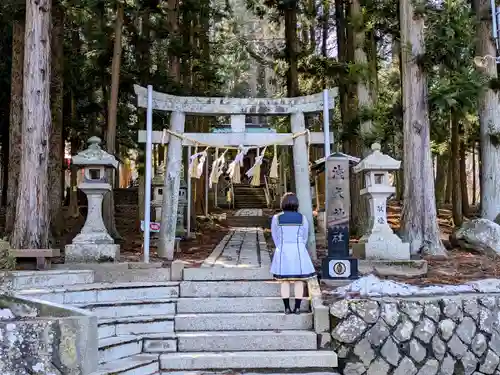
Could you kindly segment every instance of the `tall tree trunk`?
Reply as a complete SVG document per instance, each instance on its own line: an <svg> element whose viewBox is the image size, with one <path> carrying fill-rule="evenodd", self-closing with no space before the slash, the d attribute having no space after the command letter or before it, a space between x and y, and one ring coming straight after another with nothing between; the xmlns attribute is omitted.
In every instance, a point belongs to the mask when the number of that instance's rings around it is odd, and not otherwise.
<svg viewBox="0 0 500 375"><path fill-rule="evenodd" d="M286 8L284 10L285 36L285 42L286 46L285 50L286 62L288 63L287 78L287 97L295 97L299 96L298 63L298 49L297 26L297 22L298 0L292 0L287 2ZM296 191L294 174L292 172L289 176L290 180L290 188L294 191ZM288 165L293 165L293 153L289 153L290 157L288 161Z"/></svg>
<svg viewBox="0 0 500 375"><path fill-rule="evenodd" d="M446 176L445 201L444 199L445 204L451 204L452 202L453 177L453 175L452 166L454 161L453 160L451 152L449 152L448 155L448 166L449 166L447 175Z"/></svg>
<svg viewBox="0 0 500 375"><path fill-rule="evenodd" d="M11 79L10 125L9 128L9 148L8 171L8 179L7 200L6 215L5 232L9 234L13 231L15 218L21 160L22 146L23 99L23 79L24 57L25 24L24 21L14 21L13 26L12 58Z"/></svg>
<svg viewBox="0 0 500 375"><path fill-rule="evenodd" d="M395 71L402 72L401 46L400 40L392 40L392 69ZM402 127L395 132L394 140L394 144L395 150L394 154L396 158L404 163L403 146L403 136ZM396 180L396 198L398 201L402 201L404 193L404 168L403 168L395 172ZM400 99L402 99L402 83L400 77L400 95L401 95Z"/></svg>
<svg viewBox="0 0 500 375"><path fill-rule="evenodd" d="M78 167L72 164L71 163L70 172L70 181L69 204L68 213L69 217L77 218L80 214L78 202L78 191L77 187L78 171ZM71 141L71 155L75 155L78 151L78 143L75 137ZM76 106L74 103L74 98L72 98L72 116L76 116Z"/></svg>
<svg viewBox="0 0 500 375"><path fill-rule="evenodd" d="M179 0L168 0L167 5L168 9L168 13L167 20L171 34L173 39L179 38ZM180 82L181 75L180 58L171 50L170 59L169 63L170 67L169 71L170 75L175 83L179 84Z"/></svg>
<svg viewBox="0 0 500 375"><path fill-rule="evenodd" d="M448 164L450 158L448 154L449 153L437 154L436 172L435 187L436 200L436 204L438 208L442 206L445 202L446 181L448 172L448 170L450 167Z"/></svg>
<svg viewBox="0 0 500 375"><path fill-rule="evenodd" d="M151 36L150 17L151 9L146 8L142 17L142 26L141 35L138 39L138 44L136 47L138 54L138 59L140 62L140 80L142 85L147 85L150 83L151 49ZM139 208L138 213L138 224L145 216L145 212L144 208L145 203L144 199L145 187L145 181L144 174L145 168L138 168L139 177L138 180L138 196L139 200L138 205ZM142 157L142 164L145 165L146 144L144 143L140 145L139 157ZM145 111L141 110L144 115L141 117L145 119Z"/></svg>
<svg viewBox="0 0 500 375"><path fill-rule="evenodd" d="M124 7L122 3L118 3L117 8L115 24L115 35L111 74L111 90L108 112L108 120L106 136L106 140L107 152L113 155L116 153L116 130L118 106L118 102L122 45L122 39L124 16ZM114 171L107 171L108 179L111 184L112 188L111 192L105 195L103 206L103 214L105 223L109 233L116 240L122 239L116 228L115 219L114 194L115 180L115 175Z"/></svg>
<svg viewBox="0 0 500 375"><path fill-rule="evenodd" d="M478 110L480 126L481 160L482 167L481 176L481 216L493 221L500 212L500 195L498 191L500 184L500 104L498 93L486 86L479 97L479 103ZM497 56L496 48L493 40L491 37L491 31L490 2L487 0L474 0L473 3L478 23L476 29L476 56ZM493 59L486 59L486 67L477 67L480 72L490 79L495 79L498 77L497 70L497 65Z"/></svg>
<svg viewBox="0 0 500 375"><path fill-rule="evenodd" d="M287 78L287 97L294 97L299 96L298 66L298 49L297 26L297 9L298 7L297 0L292 0L287 2L287 5L284 11L285 27L285 35L286 49L285 54L288 65Z"/></svg>
<svg viewBox="0 0 500 375"><path fill-rule="evenodd" d="M321 52L323 57L325 60L325 64L328 57L328 44L329 32L330 10L330 0L323 0L322 3L322 21L321 19L322 35ZM341 38L337 35L338 52L339 60L342 52ZM327 87L327 78L324 74L323 81L323 88L326 89ZM337 18L337 22L340 27L341 20Z"/></svg>
<svg viewBox="0 0 500 375"><path fill-rule="evenodd" d="M473 173L472 186L472 205L475 206L476 204L477 185L476 172L476 162L477 164L476 155L476 143L474 140L472 150L472 162L473 170L472 168Z"/></svg>
<svg viewBox="0 0 500 375"><path fill-rule="evenodd" d="M344 0L336 0L335 3L336 30L337 42L337 51L339 62L346 64L347 58L346 49L346 32L345 23ZM342 124L347 123L347 86L345 80L339 80L339 101ZM327 51L328 39L323 37L322 46L323 56L327 57ZM327 4L323 6L325 10L328 7L328 0L323 1Z"/></svg>
<svg viewBox="0 0 500 375"><path fill-rule="evenodd" d="M359 191L364 188L364 176L360 175L355 175L351 180L351 195L352 217L353 231L359 235L363 235L368 228L368 219L370 216L368 209L368 201L366 197L360 196ZM363 66L367 66L368 62L367 55L364 48L366 43L362 9L359 0L351 0L351 24L354 34L354 63ZM356 84L357 104L358 113L372 110L373 102L370 92L370 83L367 77L359 77ZM371 120L365 120L359 124L359 135L354 143L354 146L350 153L363 158L369 154L369 149L365 147L364 139L372 134L373 128Z"/></svg>
<svg viewBox="0 0 500 375"><path fill-rule="evenodd" d="M400 0L401 46L409 46L402 49L402 67L403 105L404 110L403 121L404 147L404 186L404 202L401 221L401 227L404 238L410 245L411 254L422 252L443 257L447 255L446 251L440 239L440 231L438 226L435 200L434 181L430 144L430 127L428 114L427 91L427 75L418 65L415 57L423 55L424 51L424 20L420 15L415 13L411 0Z"/></svg>
<svg viewBox="0 0 500 375"><path fill-rule="evenodd" d="M50 32L52 19L51 14L51 0L26 0L26 24L24 59L23 110L22 141L22 153L15 224L12 234L11 243L14 248L48 248L49 227L48 172L51 125L50 91L51 85L51 37Z"/></svg>
<svg viewBox="0 0 500 375"><path fill-rule="evenodd" d="M462 137L460 141L460 151L459 149L460 157L459 163L460 165L460 179L459 183L461 187L461 196L462 212L463 216L468 217L470 210L468 192L467 172L466 167L466 144L462 133Z"/></svg>
<svg viewBox="0 0 500 375"><path fill-rule="evenodd" d="M452 215L455 226L461 226L463 221L462 212L462 199L460 181L460 157L459 150L460 146L459 121L457 114L452 112L451 115L451 159L453 162L451 166L452 172Z"/></svg>
<svg viewBox="0 0 500 375"><path fill-rule="evenodd" d="M64 11L59 1L55 0L52 16L53 20L52 33L52 63L51 98L52 120L52 129L50 141L49 162L49 185L50 219L52 235L59 238L62 228L62 224L61 209L63 193L61 183L64 150L62 134L63 130L63 120L64 86L63 82L64 70L64 57L63 53L64 31Z"/></svg>

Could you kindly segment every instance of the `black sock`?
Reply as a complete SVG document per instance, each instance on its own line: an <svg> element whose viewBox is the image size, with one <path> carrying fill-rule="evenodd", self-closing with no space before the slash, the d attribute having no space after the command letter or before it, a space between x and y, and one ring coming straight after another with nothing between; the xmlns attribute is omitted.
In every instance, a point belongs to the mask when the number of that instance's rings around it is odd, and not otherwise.
<svg viewBox="0 0 500 375"><path fill-rule="evenodd" d="M283 298L283 302L286 310L290 310L290 299L288 298Z"/></svg>
<svg viewBox="0 0 500 375"><path fill-rule="evenodd" d="M300 310L301 303L301 299L295 298L295 310Z"/></svg>

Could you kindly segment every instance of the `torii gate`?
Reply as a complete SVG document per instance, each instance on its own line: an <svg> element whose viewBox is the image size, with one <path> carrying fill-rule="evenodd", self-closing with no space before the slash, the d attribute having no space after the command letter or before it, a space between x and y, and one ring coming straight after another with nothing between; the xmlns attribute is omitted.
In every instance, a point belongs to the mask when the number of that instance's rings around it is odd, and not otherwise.
<svg viewBox="0 0 500 375"><path fill-rule="evenodd" d="M315 113L323 111L326 125L328 122L328 110L334 108L337 89L326 90L322 93L301 97L276 99L262 98L185 97L176 96L153 91L152 86L144 87L133 85L138 101L138 107L147 109L147 131L139 131L139 143L147 143L145 177L146 187L145 222L144 261L149 262L149 230L151 190L151 150L152 144L168 143L168 155L163 192L162 214L158 254L172 260L174 255L176 220L177 216L182 158L182 146L196 146L196 142L213 147L223 148L229 146L262 147L275 144L282 146L293 146L294 173L296 186L296 193L300 203L300 212L305 215L309 223L309 235L308 248L312 257L316 260L316 246L309 175L309 158L306 138L312 144L325 144L325 155L330 155L330 145L334 140L327 124L324 132L306 132L304 113ZM212 116L231 115L231 133L184 133L186 115ZM291 133L245 133L245 115L278 116L291 116ZM170 134L152 130L152 110L170 111ZM326 142L325 135L329 138Z"/></svg>

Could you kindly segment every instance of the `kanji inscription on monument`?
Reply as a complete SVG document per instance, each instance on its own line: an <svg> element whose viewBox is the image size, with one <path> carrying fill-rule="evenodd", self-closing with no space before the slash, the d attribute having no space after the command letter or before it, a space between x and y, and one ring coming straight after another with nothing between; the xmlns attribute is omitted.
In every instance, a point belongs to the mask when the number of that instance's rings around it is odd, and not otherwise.
<svg viewBox="0 0 500 375"><path fill-rule="evenodd" d="M328 258L323 261L323 277L332 278L357 278L357 260L353 259L349 257L349 230L350 208L349 171L349 160L344 154L332 154L326 161L325 170L327 181L327 203L326 212L328 244Z"/></svg>
<svg viewBox="0 0 500 375"><path fill-rule="evenodd" d="M327 172L328 184L327 182L328 190L327 224L328 232L328 246L329 256L346 257L349 255L349 225L350 203L349 178L349 160L345 157L340 157L332 156L327 159L325 171Z"/></svg>

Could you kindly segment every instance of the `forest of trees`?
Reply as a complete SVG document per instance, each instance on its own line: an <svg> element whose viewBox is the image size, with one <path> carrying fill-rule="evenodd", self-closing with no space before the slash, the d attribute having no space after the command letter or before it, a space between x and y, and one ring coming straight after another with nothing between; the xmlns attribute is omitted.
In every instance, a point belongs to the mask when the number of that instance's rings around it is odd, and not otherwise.
<svg viewBox="0 0 500 375"><path fill-rule="evenodd" d="M64 0L4 0L0 5L0 99L1 151L3 171L2 203L6 210L5 232L14 248L48 248L50 239L61 231L63 194L64 146L69 142L72 155L85 147L85 141L94 134L103 139L105 150L122 158L132 149L138 149L137 130L144 129L144 114L135 107L133 84L153 84L157 91L190 96L298 96L320 92L323 88L339 87L338 107L330 116L337 149L356 156L364 156L375 139L383 145L383 150L403 162L405 170L397 175L397 198L403 200L402 234L414 253L422 251L435 255L446 255L439 236L436 207L451 203L454 224L458 227L478 203L481 217L493 220L500 211L500 116L495 41L492 37L490 7L488 0L399 1L389 0L113 0L71 2ZM352 225L359 233L368 223L366 200L360 198L361 178L352 178ZM480 179L472 188L480 192L480 201L469 200L465 160L471 153L480 167ZM211 119L187 120L186 131L208 131ZM115 236L111 194L105 203L107 229ZM159 131L168 121L157 113L154 122ZM308 127L321 127L321 118L307 118ZM272 124L283 130L290 125L277 121ZM72 182L76 181L76 171L72 170ZM77 193L71 193L74 206Z"/></svg>

